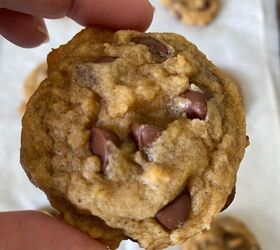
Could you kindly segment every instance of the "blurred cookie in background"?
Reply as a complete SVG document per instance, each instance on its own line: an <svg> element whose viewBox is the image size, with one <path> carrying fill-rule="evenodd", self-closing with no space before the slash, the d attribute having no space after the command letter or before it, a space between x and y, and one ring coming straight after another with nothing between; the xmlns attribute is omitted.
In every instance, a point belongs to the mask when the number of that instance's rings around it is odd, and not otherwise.
<svg viewBox="0 0 280 250"><path fill-rule="evenodd" d="M33 94L36 90L39 85L47 76L47 63L43 62L44 63L39 64L27 77L24 82L23 85L24 102L22 104L19 109L20 113L24 113L25 109L25 107L29 99Z"/></svg>
<svg viewBox="0 0 280 250"><path fill-rule="evenodd" d="M212 224L211 229L203 232L197 235L190 239L182 246L182 250L259 250L261 249L254 235L250 231L244 223L235 218L226 216L228 217L217 217Z"/></svg>
<svg viewBox="0 0 280 250"><path fill-rule="evenodd" d="M220 8L220 0L161 0L161 3L169 9L184 23L190 25L196 25L203 26L209 24L216 16Z"/></svg>

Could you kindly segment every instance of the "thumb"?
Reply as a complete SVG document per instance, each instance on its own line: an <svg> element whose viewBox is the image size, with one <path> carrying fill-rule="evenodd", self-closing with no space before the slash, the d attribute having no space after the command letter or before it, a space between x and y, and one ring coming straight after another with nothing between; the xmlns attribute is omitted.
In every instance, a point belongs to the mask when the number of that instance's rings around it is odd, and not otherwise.
<svg viewBox="0 0 280 250"><path fill-rule="evenodd" d="M94 240L85 234L67 224L42 213L33 211L20 211L18 212L8 212L0 213L0 248L7 250L28 250L33 249L40 250L44 250L48 249L53 250L106 250L107 248L100 243Z"/></svg>

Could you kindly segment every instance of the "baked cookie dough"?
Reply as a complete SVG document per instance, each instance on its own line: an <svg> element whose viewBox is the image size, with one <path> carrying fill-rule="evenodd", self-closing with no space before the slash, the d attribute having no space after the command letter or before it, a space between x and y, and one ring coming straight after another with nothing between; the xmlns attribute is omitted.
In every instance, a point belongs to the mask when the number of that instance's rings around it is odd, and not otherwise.
<svg viewBox="0 0 280 250"><path fill-rule="evenodd" d="M122 230L112 228L108 226L99 218L95 216L90 215L87 211L79 210L77 209L66 200L63 200L57 197L48 197L53 207L60 211L59 215L57 217L64 220L67 223L73 226L78 228L93 238L97 240L107 246L108 246L108 249L116 249L119 245L121 241L127 239Z"/></svg>
<svg viewBox="0 0 280 250"><path fill-rule="evenodd" d="M220 0L161 0L161 3L169 9L183 22L190 25L199 25L201 26L209 24L216 16L220 8Z"/></svg>
<svg viewBox="0 0 280 250"><path fill-rule="evenodd" d="M27 104L27 110L23 118L21 153L21 162L31 181L45 192L55 208L66 214L70 203L72 211L85 211L89 217L99 218L99 225L103 224L121 231L127 237L139 242L142 248L160 250L170 245L181 244L195 234L209 227L212 220L230 202L236 181L236 174L247 144L243 103L235 84L229 81L195 46L180 35L169 33L143 33L135 31L113 31L91 28L87 28L74 37L69 43L51 52L48 57L48 78L40 84L38 89ZM88 220L84 217L79 218L80 223L72 223L79 227Z"/></svg>
<svg viewBox="0 0 280 250"><path fill-rule="evenodd" d="M47 77L47 63L41 63L31 72L25 80L23 84L23 87L24 101L20 107L20 111L22 114L25 110L26 103L27 103L29 99L36 90L41 82Z"/></svg>
<svg viewBox="0 0 280 250"><path fill-rule="evenodd" d="M259 250L261 249L255 237L243 223L236 219L231 217L221 217L214 220L212 224L211 229L195 236L190 239L183 245L182 249L185 250Z"/></svg>
<svg viewBox="0 0 280 250"><path fill-rule="evenodd" d="M66 200L59 200L53 199L49 197L49 199L53 206L57 208L57 209L50 207L45 207L38 209L38 211L60 220L62 220L67 223L78 228L94 238L108 247L108 250L112 249L116 249L121 241L126 239L126 238L121 230L111 228L107 226L103 221L96 217L90 215L84 211L79 211L69 204Z"/></svg>

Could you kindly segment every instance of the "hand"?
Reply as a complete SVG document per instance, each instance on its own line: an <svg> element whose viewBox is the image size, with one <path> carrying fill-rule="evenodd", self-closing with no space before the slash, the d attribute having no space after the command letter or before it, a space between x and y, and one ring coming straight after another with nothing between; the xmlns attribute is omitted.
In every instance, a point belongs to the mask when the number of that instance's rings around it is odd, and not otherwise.
<svg viewBox="0 0 280 250"><path fill-rule="evenodd" d="M71 18L82 25L88 26L92 25L114 29L134 29L143 31L147 29L152 20L153 14L153 9L148 0L0 0L0 34L17 45L24 47L34 47L48 41L48 32L43 18L60 18L66 16Z"/></svg>
<svg viewBox="0 0 280 250"><path fill-rule="evenodd" d="M17 212L6 212L0 213L0 249L11 250L85 250L104 250L108 249L100 243L92 239L78 230L60 221L40 212L30 211L21 211Z"/></svg>

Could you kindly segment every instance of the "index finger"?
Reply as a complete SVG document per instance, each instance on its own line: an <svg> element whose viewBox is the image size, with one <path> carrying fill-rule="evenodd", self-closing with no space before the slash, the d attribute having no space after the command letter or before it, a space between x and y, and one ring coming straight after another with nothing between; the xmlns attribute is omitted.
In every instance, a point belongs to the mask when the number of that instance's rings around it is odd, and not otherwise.
<svg viewBox="0 0 280 250"><path fill-rule="evenodd" d="M73 4L69 12L68 11L69 16L79 23L83 25L94 25L116 29L127 29L146 30L151 23L153 16L153 8L148 0L94 0L96 1L88 0L75 0Z"/></svg>
<svg viewBox="0 0 280 250"><path fill-rule="evenodd" d="M153 14L153 8L148 0L0 0L0 8L4 8L36 16L48 18L57 18L65 16L68 16L83 25L95 25L115 29L133 29L144 30L148 28L152 20Z"/></svg>

